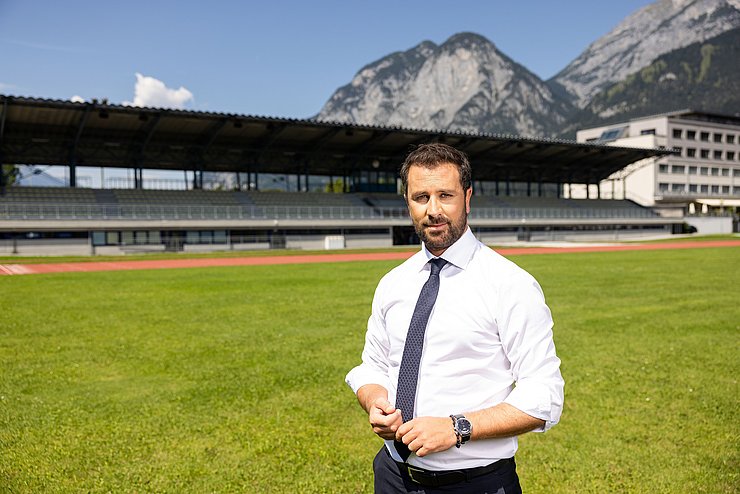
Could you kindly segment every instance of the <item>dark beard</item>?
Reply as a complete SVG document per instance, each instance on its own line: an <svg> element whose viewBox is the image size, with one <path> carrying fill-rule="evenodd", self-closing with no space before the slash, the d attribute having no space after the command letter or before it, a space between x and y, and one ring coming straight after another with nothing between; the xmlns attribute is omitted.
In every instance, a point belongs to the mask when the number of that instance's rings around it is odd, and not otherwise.
<svg viewBox="0 0 740 494"><path fill-rule="evenodd" d="M459 222L452 221L445 217L438 218L434 221L427 219L427 224L414 224L416 233L424 243L428 250L433 251L445 250L457 241L465 232L467 224L467 214L465 214ZM425 226L429 224L438 224L442 222L448 222L448 230L443 235L437 236L431 236L427 234Z"/></svg>

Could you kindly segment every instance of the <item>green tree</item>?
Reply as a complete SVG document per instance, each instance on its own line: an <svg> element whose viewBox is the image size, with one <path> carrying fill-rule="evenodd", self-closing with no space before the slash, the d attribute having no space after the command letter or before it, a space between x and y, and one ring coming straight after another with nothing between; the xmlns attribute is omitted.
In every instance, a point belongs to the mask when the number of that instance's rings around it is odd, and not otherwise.
<svg viewBox="0 0 740 494"><path fill-rule="evenodd" d="M344 190L344 182L342 178L337 178L330 183L325 186L325 192L334 193L342 193Z"/></svg>
<svg viewBox="0 0 740 494"><path fill-rule="evenodd" d="M14 165L2 165L2 168L0 172L0 187L9 185L13 185L19 180L20 176L20 172L18 168Z"/></svg>

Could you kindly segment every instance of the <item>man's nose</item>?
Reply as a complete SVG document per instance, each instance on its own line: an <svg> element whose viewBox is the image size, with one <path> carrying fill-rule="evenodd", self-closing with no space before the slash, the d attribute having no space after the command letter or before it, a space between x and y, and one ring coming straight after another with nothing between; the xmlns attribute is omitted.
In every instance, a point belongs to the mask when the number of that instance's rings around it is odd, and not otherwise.
<svg viewBox="0 0 740 494"><path fill-rule="evenodd" d="M442 213L443 209L442 210L442 205L438 198L434 197L430 197L427 206L427 214L430 216L436 216Z"/></svg>

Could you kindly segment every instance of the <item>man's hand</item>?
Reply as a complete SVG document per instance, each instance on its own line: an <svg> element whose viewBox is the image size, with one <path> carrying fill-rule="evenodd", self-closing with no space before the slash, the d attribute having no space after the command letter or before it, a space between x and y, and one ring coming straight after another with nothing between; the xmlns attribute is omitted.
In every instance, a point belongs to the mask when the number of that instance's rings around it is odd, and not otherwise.
<svg viewBox="0 0 740 494"><path fill-rule="evenodd" d="M383 439L393 440L396 436L396 432L403 422L402 421L401 411L397 409L385 398L376 398L370 405L368 410L369 418L369 422L373 428L373 432Z"/></svg>
<svg viewBox="0 0 740 494"><path fill-rule="evenodd" d="M398 429L395 435L395 439L402 442L407 445L410 451L415 452L416 455L422 457L430 453L444 451L455 445L457 441L452 422L449 417L418 417L401 425Z"/></svg>

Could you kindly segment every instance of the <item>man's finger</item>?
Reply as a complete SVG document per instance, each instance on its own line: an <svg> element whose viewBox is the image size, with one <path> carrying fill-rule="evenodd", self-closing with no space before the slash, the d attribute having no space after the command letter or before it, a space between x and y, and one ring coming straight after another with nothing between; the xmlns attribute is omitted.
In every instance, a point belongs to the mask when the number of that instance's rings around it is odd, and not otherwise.
<svg viewBox="0 0 740 494"><path fill-rule="evenodd" d="M384 413L388 414L392 414L397 411L397 410L394 405L389 402L388 400L383 399L378 402L378 406Z"/></svg>

